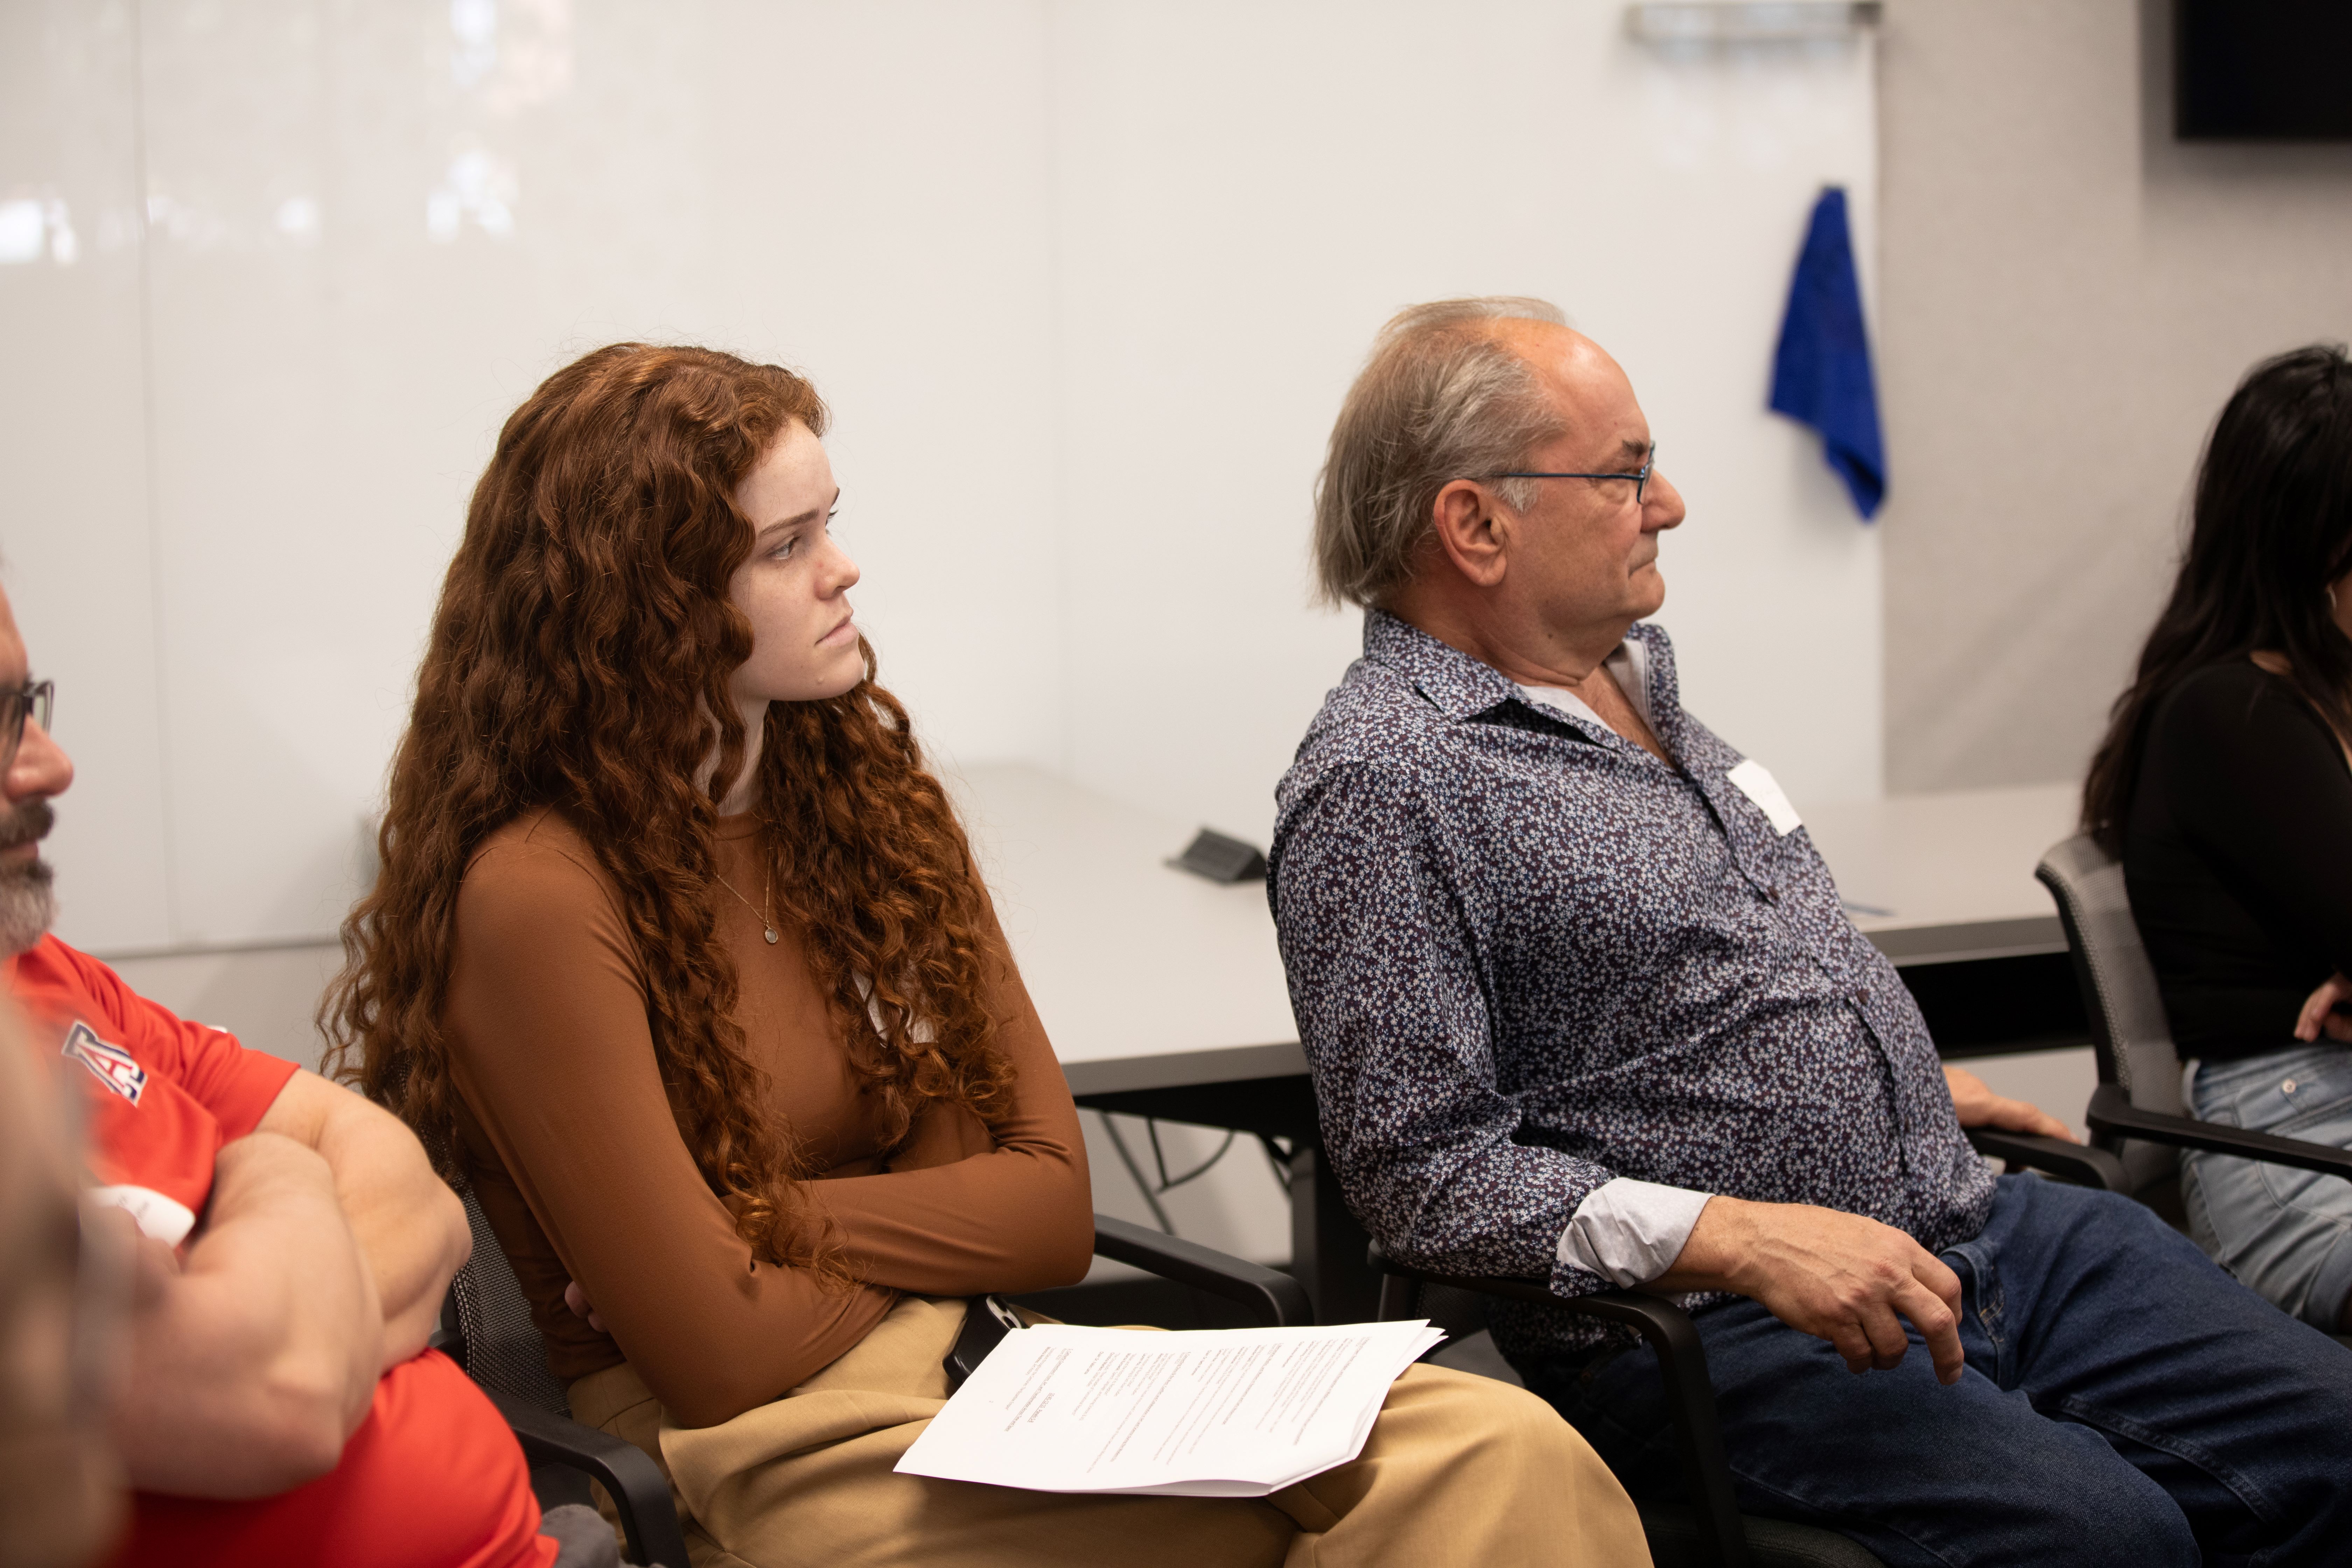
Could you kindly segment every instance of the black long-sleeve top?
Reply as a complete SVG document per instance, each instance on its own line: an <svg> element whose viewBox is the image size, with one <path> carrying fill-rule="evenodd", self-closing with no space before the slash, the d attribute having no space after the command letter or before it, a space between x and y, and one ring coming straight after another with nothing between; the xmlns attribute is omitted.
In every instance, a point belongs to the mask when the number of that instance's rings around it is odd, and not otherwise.
<svg viewBox="0 0 2352 1568"><path fill-rule="evenodd" d="M2181 1057L2223 1059L2288 1048L2302 1002L2334 970L2352 974L2352 768L2329 726L2287 682L2242 658L2198 669L2158 700L2146 741L2139 777L2126 815L2123 862L2133 910L2158 980Z"/></svg>

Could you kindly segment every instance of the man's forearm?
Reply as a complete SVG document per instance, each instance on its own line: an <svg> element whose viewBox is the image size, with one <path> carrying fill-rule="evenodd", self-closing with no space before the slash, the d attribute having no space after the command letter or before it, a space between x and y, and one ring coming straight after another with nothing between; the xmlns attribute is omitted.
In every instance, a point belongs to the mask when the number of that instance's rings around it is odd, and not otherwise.
<svg viewBox="0 0 2352 1568"><path fill-rule="evenodd" d="M343 1215L324 1161L290 1140L258 1133L222 1151L205 1223L179 1265L159 1243L144 1245L142 1289L131 1318L131 1370L115 1434L131 1479L142 1489L201 1497L248 1498L281 1492L333 1468L347 1436L367 1414L382 1360L382 1321L371 1275Z"/></svg>
<svg viewBox="0 0 2352 1568"><path fill-rule="evenodd" d="M263 1120L261 1129L283 1133L315 1149L332 1172L336 1193L373 1277L384 1320L384 1366L397 1364L422 1351L434 1330L450 1278L469 1254L471 1241L461 1202L433 1172L419 1142L402 1122L365 1099L309 1073L298 1073Z"/></svg>
<svg viewBox="0 0 2352 1568"><path fill-rule="evenodd" d="M331 1128L319 1151L334 1173L335 1185L346 1216L373 1272L384 1317L384 1366L395 1364L422 1352L436 1325L450 1279L469 1255L470 1238L461 1202L432 1172L419 1147L404 1127L386 1117L392 1137L382 1124L356 1121Z"/></svg>

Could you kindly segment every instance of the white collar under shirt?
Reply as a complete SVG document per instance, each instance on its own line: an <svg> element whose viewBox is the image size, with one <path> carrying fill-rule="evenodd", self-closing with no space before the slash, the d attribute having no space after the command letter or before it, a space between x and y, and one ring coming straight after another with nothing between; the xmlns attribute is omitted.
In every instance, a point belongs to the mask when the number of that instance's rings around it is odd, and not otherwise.
<svg viewBox="0 0 2352 1568"><path fill-rule="evenodd" d="M1657 728L1650 705L1648 648L1636 639L1622 640L1601 663L1643 722L1654 732ZM1517 689L1533 700L1587 720L1605 730L1612 728L1576 694L1563 688L1521 684Z"/></svg>

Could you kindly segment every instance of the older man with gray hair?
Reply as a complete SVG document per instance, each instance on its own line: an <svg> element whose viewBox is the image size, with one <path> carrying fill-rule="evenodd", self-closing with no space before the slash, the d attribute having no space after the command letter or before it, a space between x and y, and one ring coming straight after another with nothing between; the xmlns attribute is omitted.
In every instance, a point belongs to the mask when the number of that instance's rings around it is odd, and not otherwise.
<svg viewBox="0 0 2352 1568"><path fill-rule="evenodd" d="M1628 1286L1682 1295L1706 1343L1742 1508L1843 1531L1891 1564L2335 1562L2352 1535L2352 1353L2245 1291L2148 1211L2119 1196L1990 1172L1960 1131L1975 1123L2064 1136L2053 1119L1943 1068L1906 985L1842 911L1830 873L1773 778L1684 711L1662 607L1659 538L1686 515L1624 372L1541 300L1452 300L1406 310L1385 328L1336 423L1318 500L1314 554L1325 594L1365 607L1364 652L1327 700L1282 784L1269 886L1330 1161L1353 1208L1393 1256L1433 1269L1544 1278L1563 1297ZM1675 1443L1652 1353L1564 1310L1496 1303L1495 1337L1526 1378L1590 1438L1637 1498L1675 1491Z"/></svg>

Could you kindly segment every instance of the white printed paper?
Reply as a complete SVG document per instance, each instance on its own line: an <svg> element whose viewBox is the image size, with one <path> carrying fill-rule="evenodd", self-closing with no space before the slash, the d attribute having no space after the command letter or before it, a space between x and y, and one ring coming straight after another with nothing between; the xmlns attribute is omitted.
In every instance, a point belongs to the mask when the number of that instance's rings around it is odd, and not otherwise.
<svg viewBox="0 0 2352 1568"><path fill-rule="evenodd" d="M1725 777L1741 790L1764 814L1778 835L1784 837L1802 824L1801 816L1769 771L1759 762L1749 759L1728 771Z"/></svg>
<svg viewBox="0 0 2352 1568"><path fill-rule="evenodd" d="M1258 1498L1349 1461L1360 1454L1392 1382L1445 1335L1422 1320L1325 1327L1168 1332L1043 1324L1007 1334L900 1458L898 1472L1045 1491Z"/></svg>

